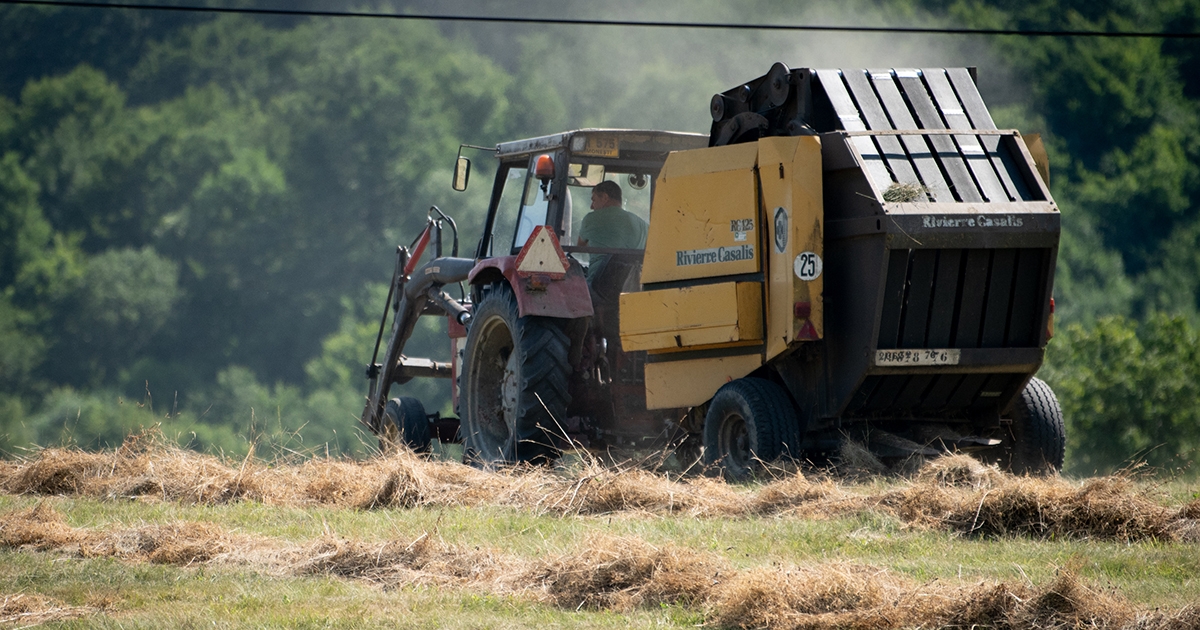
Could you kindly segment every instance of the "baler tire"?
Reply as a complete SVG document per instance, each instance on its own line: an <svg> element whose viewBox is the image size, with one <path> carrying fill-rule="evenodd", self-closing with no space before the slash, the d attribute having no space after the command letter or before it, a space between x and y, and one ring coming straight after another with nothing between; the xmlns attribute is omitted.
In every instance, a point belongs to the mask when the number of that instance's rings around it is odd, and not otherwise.
<svg viewBox="0 0 1200 630"><path fill-rule="evenodd" d="M1061 471L1064 462L1066 438L1063 414L1057 398L1047 383L1035 377L1030 380L1013 407L1010 442L1004 445L1009 471L1016 475L1053 475Z"/></svg>
<svg viewBox="0 0 1200 630"><path fill-rule="evenodd" d="M398 445L403 444L415 452L422 453L429 452L432 438L428 418L422 403L417 398L407 397L401 397L390 399L385 406L382 425L383 431L379 438L381 451L385 453L391 452Z"/></svg>
<svg viewBox="0 0 1200 630"><path fill-rule="evenodd" d="M704 461L706 466L719 469L728 480L737 481L750 478L762 464L792 453L799 446L800 432L797 412L785 390L771 381L757 378L742 378L727 383L718 390L711 401L704 421Z"/></svg>
<svg viewBox="0 0 1200 630"><path fill-rule="evenodd" d="M522 462L550 464L562 455L553 438L564 419L570 396L567 390L572 369L568 360L570 341L560 320L534 316L520 316L515 295L507 284L498 284L489 289L475 309L465 343L460 381L460 413L464 434L464 462L486 468Z"/></svg>

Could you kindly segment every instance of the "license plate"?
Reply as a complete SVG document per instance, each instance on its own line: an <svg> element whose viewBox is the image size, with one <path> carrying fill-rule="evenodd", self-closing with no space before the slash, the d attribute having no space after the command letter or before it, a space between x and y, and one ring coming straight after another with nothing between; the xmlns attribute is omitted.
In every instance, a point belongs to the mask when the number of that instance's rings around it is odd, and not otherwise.
<svg viewBox="0 0 1200 630"><path fill-rule="evenodd" d="M617 138L588 136L585 148L574 152L579 155L615 158L619 157L619 142Z"/></svg>
<svg viewBox="0 0 1200 630"><path fill-rule="evenodd" d="M959 349L914 349L910 350L876 350L875 366L897 367L904 366L922 366L955 365L959 364L961 352Z"/></svg>

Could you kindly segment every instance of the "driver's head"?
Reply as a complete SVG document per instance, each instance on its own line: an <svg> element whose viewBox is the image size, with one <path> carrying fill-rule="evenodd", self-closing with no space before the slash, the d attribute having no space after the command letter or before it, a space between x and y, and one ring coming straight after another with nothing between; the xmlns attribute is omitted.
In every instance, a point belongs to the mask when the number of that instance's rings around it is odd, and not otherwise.
<svg viewBox="0 0 1200 630"><path fill-rule="evenodd" d="M597 209L612 206L617 206L621 205L622 197L622 192L620 187L616 182L606 180L596 185L592 190L592 198L591 209Z"/></svg>

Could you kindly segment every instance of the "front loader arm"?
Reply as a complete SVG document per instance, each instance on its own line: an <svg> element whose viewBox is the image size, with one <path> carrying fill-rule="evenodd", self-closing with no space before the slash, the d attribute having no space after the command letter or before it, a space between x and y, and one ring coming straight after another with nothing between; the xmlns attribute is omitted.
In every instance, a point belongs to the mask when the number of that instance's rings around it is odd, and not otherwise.
<svg viewBox="0 0 1200 630"><path fill-rule="evenodd" d="M395 306L395 315L382 363L371 363L366 370L370 384L366 403L360 421L378 435L381 431L380 422L391 384L396 380L398 365L405 345L413 331L417 320L431 301L443 311L465 325L471 316L464 306L442 291L443 286L465 280L476 262L472 259L449 257L435 258L418 269L414 268L429 239L430 231L428 227L417 242L416 254L410 259L407 255L407 249L401 249L393 290L398 296Z"/></svg>

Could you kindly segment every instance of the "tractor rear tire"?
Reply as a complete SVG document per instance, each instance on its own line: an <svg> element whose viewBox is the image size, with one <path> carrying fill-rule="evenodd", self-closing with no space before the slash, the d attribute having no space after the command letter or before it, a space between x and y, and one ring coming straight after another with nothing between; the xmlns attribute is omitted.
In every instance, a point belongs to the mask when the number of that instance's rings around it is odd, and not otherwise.
<svg viewBox="0 0 1200 630"><path fill-rule="evenodd" d="M429 452L431 443L431 433L428 418L422 403L417 398L407 397L392 398L384 407L383 432L380 436L380 449L385 453L391 452L397 445L403 444L415 452L422 453Z"/></svg>
<svg viewBox="0 0 1200 630"><path fill-rule="evenodd" d="M728 383L720 388L711 401L704 422L704 461L707 466L718 468L728 480L737 481L750 478L762 464L790 454L798 445L801 436L797 413L786 391L774 382L757 378L742 378Z"/></svg>
<svg viewBox="0 0 1200 630"><path fill-rule="evenodd" d="M568 385L572 369L568 359L570 340L560 320L533 316L520 316L515 295L507 284L498 284L489 289L475 309L465 343L460 384L460 410L464 431L464 459L467 463L488 468L522 462L548 464L558 459L561 453L552 437L560 433L570 399Z"/></svg>
<svg viewBox="0 0 1200 630"><path fill-rule="evenodd" d="M1061 471L1064 461L1066 437L1062 409L1054 393L1045 382L1035 377L1030 380L1013 406L1011 432L1002 448L1009 472L1018 475L1052 475Z"/></svg>

